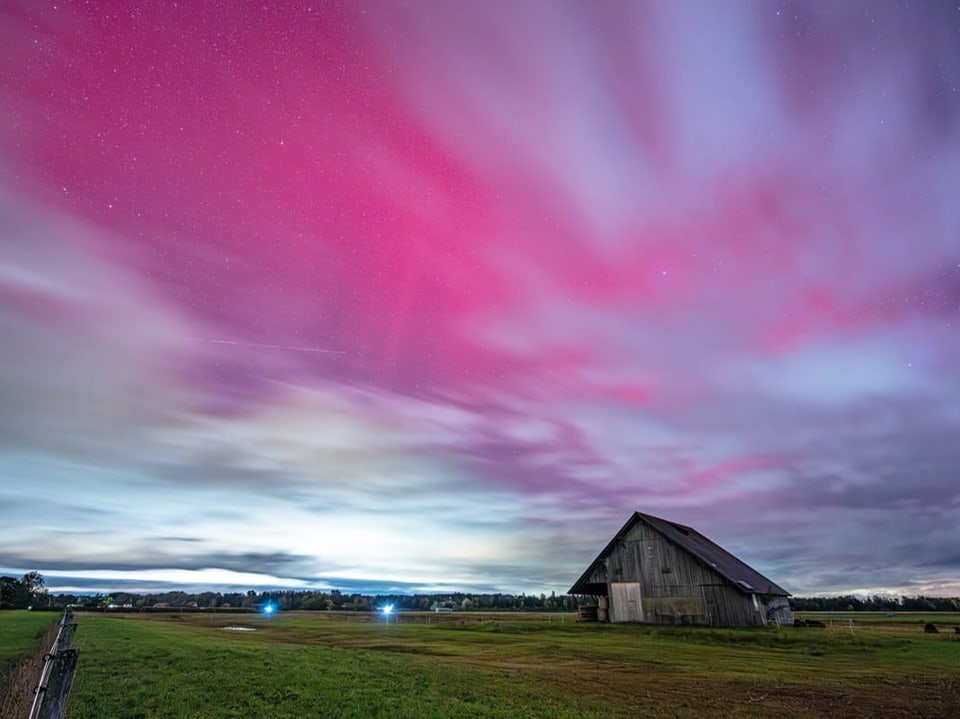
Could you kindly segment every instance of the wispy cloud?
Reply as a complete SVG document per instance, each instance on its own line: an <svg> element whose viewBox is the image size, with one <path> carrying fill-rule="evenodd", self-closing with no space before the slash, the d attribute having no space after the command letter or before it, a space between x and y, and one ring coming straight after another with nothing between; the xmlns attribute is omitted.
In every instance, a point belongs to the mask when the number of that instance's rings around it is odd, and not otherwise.
<svg viewBox="0 0 960 719"><path fill-rule="evenodd" d="M793 591L955 591L956 543L960 336L960 209L954 199L960 156L960 61L955 50L956 9L940 5L905 11L890 5L606 3L603 8L531 1L505 8L487 3L421 3L365 13L344 8L313 15L289 6L180 13L147 8L116 28L76 8L4 8L0 36L10 50L1 61L0 332L0 571L41 568L63 586L208 582L288 586L346 583L523 590L564 589L635 508L694 524Z"/></svg>

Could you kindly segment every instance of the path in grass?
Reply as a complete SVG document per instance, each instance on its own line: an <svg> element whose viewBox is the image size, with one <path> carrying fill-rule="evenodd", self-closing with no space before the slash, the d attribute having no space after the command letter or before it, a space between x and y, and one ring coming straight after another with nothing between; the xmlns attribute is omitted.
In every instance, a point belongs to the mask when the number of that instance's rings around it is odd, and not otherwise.
<svg viewBox="0 0 960 719"><path fill-rule="evenodd" d="M960 643L947 635L926 636L907 626L901 634L810 630L721 630L499 621L435 625L344 622L310 614L270 618L178 615L131 618L82 616L76 644L82 651L69 714L74 719L93 717L438 717L615 717L642 716L839 717L898 716L957 717L960 706L960 681L954 671L960 658ZM227 624L244 624L256 632L224 631Z"/></svg>

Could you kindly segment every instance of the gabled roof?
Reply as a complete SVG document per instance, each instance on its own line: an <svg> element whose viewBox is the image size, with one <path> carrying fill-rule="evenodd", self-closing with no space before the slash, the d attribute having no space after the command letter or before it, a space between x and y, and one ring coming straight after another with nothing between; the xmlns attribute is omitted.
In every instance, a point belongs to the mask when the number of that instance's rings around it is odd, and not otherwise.
<svg viewBox="0 0 960 719"><path fill-rule="evenodd" d="M733 555L692 528L650 515L635 512L630 519L611 540L567 593L572 594L581 594L590 593L583 590L589 582L588 578L609 555L637 522L644 521L663 535L670 541L696 557L708 567L713 569L744 593L768 594L783 596L791 596L788 592L755 570Z"/></svg>

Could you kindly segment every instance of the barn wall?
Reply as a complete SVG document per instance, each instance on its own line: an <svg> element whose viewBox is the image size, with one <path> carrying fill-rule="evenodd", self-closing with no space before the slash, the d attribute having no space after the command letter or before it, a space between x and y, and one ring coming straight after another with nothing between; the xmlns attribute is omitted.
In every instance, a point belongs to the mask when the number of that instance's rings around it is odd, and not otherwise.
<svg viewBox="0 0 960 719"><path fill-rule="evenodd" d="M774 621L781 625L792 625L794 620L789 605L788 598L778 596L770 598L765 604L764 609L765 613L770 619L770 621Z"/></svg>
<svg viewBox="0 0 960 719"><path fill-rule="evenodd" d="M755 605L752 596L736 589L720 575L689 553L665 539L660 533L640 520L614 548L607 559L606 567L598 567L588 581L615 583L639 583L643 617L646 622L668 624L686 623L731 626L750 626L763 624L762 603Z"/></svg>
<svg viewBox="0 0 960 719"><path fill-rule="evenodd" d="M608 584L608 573L605 564L601 562L586 576L585 583L588 584Z"/></svg>

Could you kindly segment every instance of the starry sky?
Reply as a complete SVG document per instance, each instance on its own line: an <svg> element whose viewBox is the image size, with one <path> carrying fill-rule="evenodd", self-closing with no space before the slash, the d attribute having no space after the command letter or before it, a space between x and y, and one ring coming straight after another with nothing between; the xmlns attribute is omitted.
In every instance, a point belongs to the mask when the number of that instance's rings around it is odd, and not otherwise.
<svg viewBox="0 0 960 719"><path fill-rule="evenodd" d="M692 525L795 594L878 592L951 595L960 592L960 13L956 2L621 1L131 2L3 1L0 10L0 574L40 570L53 590L324 587L378 591L565 591L635 509Z"/></svg>

